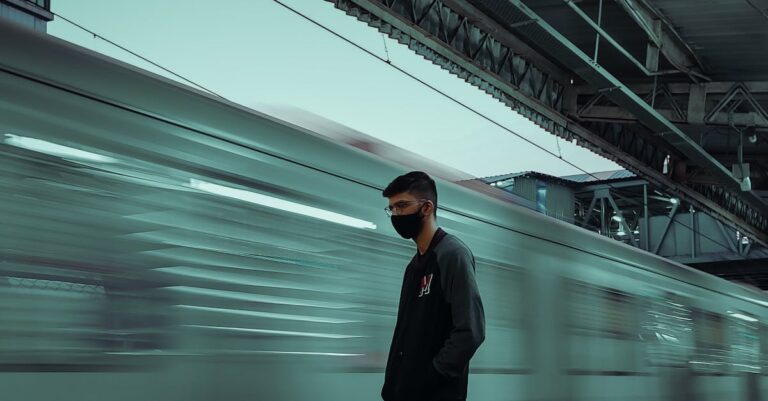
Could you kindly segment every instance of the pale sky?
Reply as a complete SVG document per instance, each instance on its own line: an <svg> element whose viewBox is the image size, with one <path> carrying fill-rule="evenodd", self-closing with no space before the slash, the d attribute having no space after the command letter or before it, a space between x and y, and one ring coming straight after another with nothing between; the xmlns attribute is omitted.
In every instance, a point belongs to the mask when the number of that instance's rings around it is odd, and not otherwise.
<svg viewBox="0 0 768 401"><path fill-rule="evenodd" d="M258 110L264 105L288 105L306 110L400 147L479 177L531 170L559 176L581 172L525 142L295 14L271 0L236 0L217 2L198 0L157 1L153 0L51 0L52 10L233 101ZM507 127L557 154L559 145L563 157L590 172L619 169L618 165L548 133L483 92L427 61L403 46L321 0L282 0L287 4L376 54L385 55L385 41L391 62ZM48 33L93 50L174 79L178 79L60 19L54 19L48 26Z"/></svg>

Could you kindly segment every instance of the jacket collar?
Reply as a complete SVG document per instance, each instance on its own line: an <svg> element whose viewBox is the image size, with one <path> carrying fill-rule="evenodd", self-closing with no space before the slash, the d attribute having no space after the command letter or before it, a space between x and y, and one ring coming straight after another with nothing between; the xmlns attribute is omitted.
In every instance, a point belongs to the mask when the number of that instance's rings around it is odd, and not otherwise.
<svg viewBox="0 0 768 401"><path fill-rule="evenodd" d="M438 227L427 249L423 255L420 254L417 247L416 254L416 258L421 258L426 257L429 253L433 251L434 247L446 236L446 232L441 228Z"/></svg>

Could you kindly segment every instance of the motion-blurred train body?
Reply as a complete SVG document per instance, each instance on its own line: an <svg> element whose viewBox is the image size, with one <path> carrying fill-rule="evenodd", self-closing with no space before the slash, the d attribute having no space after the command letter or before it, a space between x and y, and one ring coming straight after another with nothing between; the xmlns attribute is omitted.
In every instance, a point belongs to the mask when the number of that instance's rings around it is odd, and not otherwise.
<svg viewBox="0 0 768 401"><path fill-rule="evenodd" d="M131 400L377 400L379 395L404 266L414 253L414 244L397 236L383 210L382 187L406 169L368 153L333 142L297 126L210 96L59 40L0 22L0 341L0 387L3 400ZM761 292L715 278L488 195L440 179L438 223L464 240L476 255L478 281L486 309L487 339L471 362L469 399L479 401L546 400L644 400L751 401L766 399L766 298Z"/></svg>

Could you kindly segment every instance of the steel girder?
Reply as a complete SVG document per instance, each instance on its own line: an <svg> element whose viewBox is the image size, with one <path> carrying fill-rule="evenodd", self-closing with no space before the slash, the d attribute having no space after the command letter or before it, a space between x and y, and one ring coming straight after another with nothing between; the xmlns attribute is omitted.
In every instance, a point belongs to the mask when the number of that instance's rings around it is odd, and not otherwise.
<svg viewBox="0 0 768 401"><path fill-rule="evenodd" d="M672 123L644 102L621 82L599 66L538 17L519 0L506 1L504 5L518 16L510 27L501 27L465 1L459 0L327 0L343 11L405 45L428 60L488 93L550 132L567 140L572 140L600 155L618 163L656 185L669 189L674 195L682 197L699 209L706 211L727 224L734 225L759 242L768 245L768 208L760 197L751 192L731 196L728 204L720 204L722 197L710 197L675 181L661 172L660 164L667 155L683 154L694 163L712 168L714 172L731 190L739 184L730 171L709 155ZM553 48L556 58L593 86L603 91L608 98L642 120L646 126L658 135L665 136L666 142L650 137L616 140L637 135L616 134L617 127L581 125L566 114L576 112L576 91L568 84L569 74L514 38L507 28L515 28L548 48Z"/></svg>
<svg viewBox="0 0 768 401"><path fill-rule="evenodd" d="M695 53L676 31L670 22L646 0L615 0L648 36L650 42L646 62L646 67L653 71L658 71L658 57L653 55L659 52L663 54L670 63L677 69L685 73L695 82L702 80L710 80L703 73L703 65Z"/></svg>
<svg viewBox="0 0 768 401"><path fill-rule="evenodd" d="M627 85L630 89L648 103L653 103L656 110L666 118L677 124L686 124L716 126L728 126L732 124L744 127L752 126L768 133L768 113L763 105L768 103L768 82L712 82L702 84L672 83ZM610 120L620 122L634 122L638 119L626 110L609 103L604 104L605 95L590 87L582 86L577 89L577 117L582 120Z"/></svg>

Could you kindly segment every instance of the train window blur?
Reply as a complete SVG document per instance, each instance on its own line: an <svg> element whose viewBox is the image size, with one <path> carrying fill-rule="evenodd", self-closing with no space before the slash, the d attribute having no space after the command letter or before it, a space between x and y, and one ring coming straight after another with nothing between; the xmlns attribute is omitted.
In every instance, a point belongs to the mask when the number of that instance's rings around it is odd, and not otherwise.
<svg viewBox="0 0 768 401"><path fill-rule="evenodd" d="M616 291L607 290L603 292L604 301L606 306L606 318L605 332L620 338L632 338L636 332L635 316L635 312L629 296L623 293Z"/></svg>
<svg viewBox="0 0 768 401"><path fill-rule="evenodd" d="M760 324L759 327L760 358L761 373L764 375L768 375L768 326L764 324Z"/></svg>
<svg viewBox="0 0 768 401"><path fill-rule="evenodd" d="M632 296L620 291L572 281L569 286L569 291L572 311L570 325L573 331L586 333L597 336L623 338L633 338L637 332L637 315L636 300Z"/></svg>
<svg viewBox="0 0 768 401"><path fill-rule="evenodd" d="M638 314L639 309L636 297L618 290L599 287L571 280L567 285L570 310L568 328L570 343L568 361L568 369L571 373L586 374L609 374L637 372L641 369Z"/></svg>
<svg viewBox="0 0 768 401"><path fill-rule="evenodd" d="M653 297L648 300L647 313L643 323L643 339L646 345L646 352L648 364L652 366L685 367L689 363L693 347L693 324L690 308L685 305L689 302L676 294L668 293L661 297Z"/></svg>
<svg viewBox="0 0 768 401"><path fill-rule="evenodd" d="M103 364L106 354L133 353L154 350L163 345L161 333L157 329L161 326L157 309L145 308L146 296L135 296L119 290L113 292L107 291L103 285L70 281L5 276L0 278L0 354L0 363L24 370L35 370L52 364L69 366L76 369L78 365Z"/></svg>
<svg viewBox="0 0 768 401"><path fill-rule="evenodd" d="M51 280L40 280L8 276L0 278L0 304L2 308L0 315L0 357L3 363L53 363L57 353L59 358L64 354L85 354L102 351L99 338L103 331L101 308L104 298L104 287Z"/></svg>
<svg viewBox="0 0 768 401"><path fill-rule="evenodd" d="M727 330L726 320L722 315L702 310L696 310L694 317L694 328L696 349L693 360L691 363L696 371L705 373L722 374L728 372L729 356L730 347L727 341Z"/></svg>
<svg viewBox="0 0 768 401"><path fill-rule="evenodd" d="M745 312L738 311L730 313L730 334L732 351L731 352L734 370L739 372L760 373L760 340L758 336L759 332L759 323L757 318Z"/></svg>

